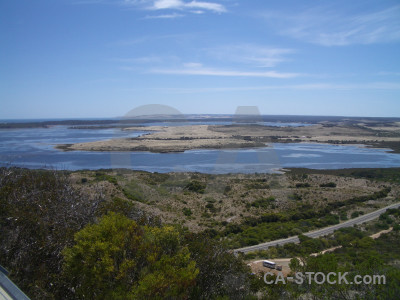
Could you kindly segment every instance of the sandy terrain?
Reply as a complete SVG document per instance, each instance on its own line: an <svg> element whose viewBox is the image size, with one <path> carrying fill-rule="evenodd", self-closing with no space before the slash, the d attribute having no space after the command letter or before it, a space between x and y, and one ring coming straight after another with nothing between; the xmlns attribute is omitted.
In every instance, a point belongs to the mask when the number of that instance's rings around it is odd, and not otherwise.
<svg viewBox="0 0 400 300"><path fill-rule="evenodd" d="M199 125L168 127L154 126L145 128L150 133L134 138L115 139L85 143L80 143L69 145L59 145L58 149L69 150L102 151L140 151L163 152L180 152L193 149L213 149L232 148L265 147L266 143L275 142L302 142L339 143L353 143L357 144L387 142L391 142L400 143L400 133L392 130L382 131L360 126L329 125L318 124L318 125L303 127L270 127L258 125ZM123 130L143 131L143 127L130 127Z"/></svg>
<svg viewBox="0 0 400 300"><path fill-rule="evenodd" d="M379 237L383 234L385 234L392 231L393 229L393 227L388 228L390 229L379 231L381 232L376 233L372 235L369 236L374 239L380 238Z"/></svg>

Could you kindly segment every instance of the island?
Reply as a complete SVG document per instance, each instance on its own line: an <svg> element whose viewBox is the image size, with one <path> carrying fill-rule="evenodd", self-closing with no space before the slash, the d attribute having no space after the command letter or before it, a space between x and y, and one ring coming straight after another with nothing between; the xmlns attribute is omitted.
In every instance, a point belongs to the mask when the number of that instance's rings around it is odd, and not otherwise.
<svg viewBox="0 0 400 300"><path fill-rule="evenodd" d="M158 153L179 152L196 149L231 149L265 147L270 143L299 143L303 142L312 143L347 144L361 144L381 148L389 148L400 154L400 122L384 122L365 120L357 120L326 121L307 126L287 127L266 126L256 123L249 124L233 123L229 125L198 125L176 126L137 126L120 128L121 130L147 132L137 137L129 138L121 138L83 143L56 145L58 149L69 151L73 150L90 151L146 151Z"/></svg>

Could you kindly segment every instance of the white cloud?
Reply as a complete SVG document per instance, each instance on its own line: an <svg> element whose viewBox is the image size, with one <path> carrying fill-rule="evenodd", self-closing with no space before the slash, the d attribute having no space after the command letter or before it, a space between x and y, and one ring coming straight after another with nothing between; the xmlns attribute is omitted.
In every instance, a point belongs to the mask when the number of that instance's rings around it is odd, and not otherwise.
<svg viewBox="0 0 400 300"><path fill-rule="evenodd" d="M284 79L298 77L302 74L294 73L283 73L274 71L260 72L244 71L228 70L208 68L203 67L201 64L189 63L190 64L185 64L183 68L154 68L148 72L158 74L183 75L192 75L213 76L236 77L256 77L277 78Z"/></svg>
<svg viewBox="0 0 400 300"><path fill-rule="evenodd" d="M226 12L226 8L222 5L217 3L205 2L192 1L183 5L188 8L198 9L201 9L208 10L221 13L224 12Z"/></svg>
<svg viewBox="0 0 400 300"><path fill-rule="evenodd" d="M207 10L220 13L225 12L226 12L226 8L222 5L217 3L208 2L204 2L194 1L186 2L182 0L157 0L153 2L152 8L157 10L162 9L175 9L182 10L186 9Z"/></svg>
<svg viewBox="0 0 400 300"><path fill-rule="evenodd" d="M221 4L213 2L194 1L176 0L124 0L124 5L129 5L141 7L151 10L176 10L185 11L198 14L207 11L218 13L223 13L227 11L225 7Z"/></svg>
<svg viewBox="0 0 400 300"><path fill-rule="evenodd" d="M149 10L175 10L184 11L196 14L201 14L207 11L217 13L223 13L228 11L225 6L219 3L213 2L198 1L194 0L190 1L184 0L75 0L74 4L116 4L131 7L135 7L144 9ZM159 16L155 16L152 18L170 18L177 17L177 15L169 14ZM146 18L153 17L151 16Z"/></svg>
<svg viewBox="0 0 400 300"><path fill-rule="evenodd" d="M180 0L159 0L155 1L152 7L155 9L178 9L182 7L184 3Z"/></svg>
<svg viewBox="0 0 400 300"><path fill-rule="evenodd" d="M184 75L218 76L233 77L254 77L277 78L289 78L309 76L309 75L292 72L280 72L276 70L272 70L264 71L259 68L271 68L282 62L287 60L284 56L285 54L295 52L290 49L261 47L252 45L237 45L235 46L224 46L215 48L201 49L197 49L203 54L207 56L201 56L203 60L208 60L208 65L212 64L219 67L208 67L204 65L199 61L194 61L184 62L179 56L169 57L156 56L157 60L152 56L140 58L135 58L119 62L131 64L123 66L123 69L128 70L131 68L137 70L132 64L149 64L147 68L148 73ZM197 52L192 55L198 57Z"/></svg>
<svg viewBox="0 0 400 300"><path fill-rule="evenodd" d="M400 40L400 6L395 6L381 10L372 12L365 12L357 14L351 14L342 12L338 9L333 11L328 9L318 8L305 11L290 15L277 12L273 13L264 14L263 17L270 22L271 26L276 27L281 34L309 42L325 46L344 46L354 44L369 44L390 42Z"/></svg>

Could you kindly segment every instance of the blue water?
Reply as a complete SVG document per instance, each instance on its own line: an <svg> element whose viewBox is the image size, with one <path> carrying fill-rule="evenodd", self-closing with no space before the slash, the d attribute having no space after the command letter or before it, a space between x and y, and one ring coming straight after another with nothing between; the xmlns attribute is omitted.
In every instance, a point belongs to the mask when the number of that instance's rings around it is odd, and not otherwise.
<svg viewBox="0 0 400 300"><path fill-rule="evenodd" d="M299 167L320 169L356 168L379 167L400 167L400 154L387 153L387 149L377 149L351 145L308 144L304 143L282 144L270 144L264 148L237 150L193 150L180 153L118 152L104 152L76 151L64 152L53 148L57 144L74 143L125 137L136 137L146 132L144 131L122 131L118 129L69 129L65 126L55 126L50 128L20 129L10 129L0 130L0 166L8 166L12 165L30 168L48 168L73 170L82 169L123 168L156 172L187 171L210 173L237 173L274 172L281 168L290 167Z"/></svg>
<svg viewBox="0 0 400 300"><path fill-rule="evenodd" d="M188 121L184 119L180 122L177 121L173 122L167 120L163 121L148 122L140 124L136 123L130 123L123 119L117 118L87 118L83 119L75 118L68 119L0 119L0 123L35 123L39 122L62 121L72 120L91 121L98 121L100 120L113 121L113 123L108 124L102 124L105 126L114 126L127 125L138 126L136 125L145 126L176 126L199 125L221 125L244 124L255 124L264 126L281 127L298 127L311 126L316 124L309 123L289 122L252 122L248 123L244 122L228 121L202 120L192 121ZM102 125L100 124L87 124L88 127Z"/></svg>

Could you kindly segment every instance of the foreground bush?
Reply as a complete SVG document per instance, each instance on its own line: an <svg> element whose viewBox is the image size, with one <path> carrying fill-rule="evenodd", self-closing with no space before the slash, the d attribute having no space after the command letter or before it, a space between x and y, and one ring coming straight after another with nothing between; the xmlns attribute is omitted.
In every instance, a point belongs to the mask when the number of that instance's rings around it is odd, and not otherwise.
<svg viewBox="0 0 400 300"><path fill-rule="evenodd" d="M75 245L64 250L65 263L64 267L66 276L71 283L71 291L80 298L113 299L159 299L169 297L187 298L199 272L194 261L190 257L189 249L183 245L181 235L172 226L158 227L139 226L136 222L118 214L112 213L103 217L98 224L89 225L75 235Z"/></svg>

